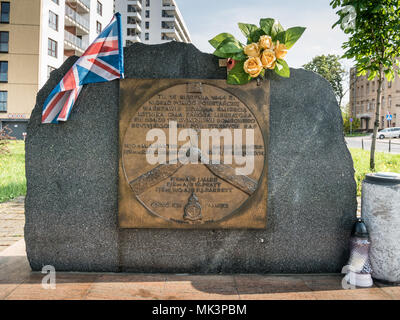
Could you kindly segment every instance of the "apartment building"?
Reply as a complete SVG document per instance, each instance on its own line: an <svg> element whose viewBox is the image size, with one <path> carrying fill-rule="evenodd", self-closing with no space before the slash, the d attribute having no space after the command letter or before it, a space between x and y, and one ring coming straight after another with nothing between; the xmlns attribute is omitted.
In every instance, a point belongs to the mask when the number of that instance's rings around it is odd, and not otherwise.
<svg viewBox="0 0 400 320"><path fill-rule="evenodd" d="M352 68L350 72L350 109L349 111L352 117L361 119L361 129L365 131L372 131L374 126L375 118L376 99L378 83L376 79L372 81L368 81L367 76L363 76L357 77L356 69ZM380 120L379 118L380 129L391 127L400 126L400 79L397 74L395 78L392 82L384 81L382 91L381 97ZM386 115L390 113L394 119L390 122L386 120Z"/></svg>
<svg viewBox="0 0 400 320"><path fill-rule="evenodd" d="M6 126L12 130L12 135L21 139L26 129L27 123L35 103L37 91L46 83L51 71L61 66L67 57L74 55L81 56L88 46L112 19L114 5L113 0L11 0L7 1L0 1L0 128Z"/></svg>
<svg viewBox="0 0 400 320"><path fill-rule="evenodd" d="M189 32L179 8L174 0L115 0L115 10L121 13L124 36L124 46L128 46L135 42L141 42L147 44L159 44L171 41L176 41L190 43L191 40Z"/></svg>

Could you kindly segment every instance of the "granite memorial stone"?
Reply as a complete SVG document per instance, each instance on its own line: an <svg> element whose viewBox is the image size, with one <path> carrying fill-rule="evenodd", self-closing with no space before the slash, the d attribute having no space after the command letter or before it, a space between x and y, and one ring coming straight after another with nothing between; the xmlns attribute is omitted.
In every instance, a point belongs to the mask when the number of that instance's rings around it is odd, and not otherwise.
<svg viewBox="0 0 400 320"><path fill-rule="evenodd" d="M52 265L59 271L181 272L204 273L292 273L339 272L348 258L348 242L356 211L356 187L351 156L344 142L341 113L329 83L310 71L292 69L290 79L284 79L269 73L259 88L255 83L235 87L225 85L226 69L220 68L216 56L199 52L192 44L172 43L150 46L138 43L125 48L125 80L85 85L67 122L56 125L41 125L41 112L45 98L75 61L75 57L69 58L60 69L52 72L50 79L40 91L28 127L26 146L26 162L27 184L25 237L28 259L33 270L40 270L45 265ZM132 145L142 144L147 140L136 127L145 119L154 124L157 119L145 114L152 100L177 95L224 96L244 109L248 121L256 120L254 149L260 153L255 159L255 172L246 183L232 181L227 167L210 168L203 166L198 171L186 165L164 179L151 181L142 178L159 166L140 163L142 149ZM209 192L210 196L193 190L193 185L185 192L170 194L164 184L185 182L188 176L188 181L210 184L197 187L217 189L231 189L235 196L230 197L221 192ZM201 118L188 116L181 110L182 114L163 114L163 118L173 120ZM212 122L201 120L200 130ZM124 196L129 193L130 198L124 210ZM161 203L153 205L155 192ZM135 206L129 207L129 201L135 201ZM187 226L181 230L176 224ZM124 92L129 87L131 94Z"/></svg>

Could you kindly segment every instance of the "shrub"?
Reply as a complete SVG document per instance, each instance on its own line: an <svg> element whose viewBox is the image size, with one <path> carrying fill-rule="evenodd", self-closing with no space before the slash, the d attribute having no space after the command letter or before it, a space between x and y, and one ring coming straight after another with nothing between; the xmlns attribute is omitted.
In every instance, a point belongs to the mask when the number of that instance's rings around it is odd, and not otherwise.
<svg viewBox="0 0 400 320"><path fill-rule="evenodd" d="M10 134L13 131L6 126L0 130L0 154L4 154L9 153L9 150L7 146L10 140L15 140L15 138L11 137Z"/></svg>

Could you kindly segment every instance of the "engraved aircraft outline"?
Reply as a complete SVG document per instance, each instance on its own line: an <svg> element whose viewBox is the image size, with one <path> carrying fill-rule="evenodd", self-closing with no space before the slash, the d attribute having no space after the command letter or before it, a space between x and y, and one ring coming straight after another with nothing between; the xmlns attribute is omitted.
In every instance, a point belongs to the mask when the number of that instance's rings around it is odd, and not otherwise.
<svg viewBox="0 0 400 320"><path fill-rule="evenodd" d="M201 164L206 166L211 173L239 189L250 196L257 190L258 182L251 178L243 175L236 175L235 169L230 166L223 164L219 164L201 163L201 150L192 146L187 150L186 157L190 157L193 152L193 156L197 156ZM132 189L137 196L143 193L147 190L175 174L184 164L179 161L175 164L161 164L136 178L129 182Z"/></svg>

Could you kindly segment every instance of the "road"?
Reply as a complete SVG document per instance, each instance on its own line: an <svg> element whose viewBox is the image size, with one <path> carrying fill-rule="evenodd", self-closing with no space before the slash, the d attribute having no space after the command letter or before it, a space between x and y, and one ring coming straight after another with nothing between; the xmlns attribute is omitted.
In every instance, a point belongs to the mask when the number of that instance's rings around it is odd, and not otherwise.
<svg viewBox="0 0 400 320"><path fill-rule="evenodd" d="M345 138L348 147L351 148L362 148L362 144L364 143L364 150L371 150L372 135L370 136L358 137ZM389 153L389 150L389 139L385 139L383 140L377 139L376 151ZM400 139L398 138L396 139L391 139L391 151L390 153L395 154L400 154Z"/></svg>

